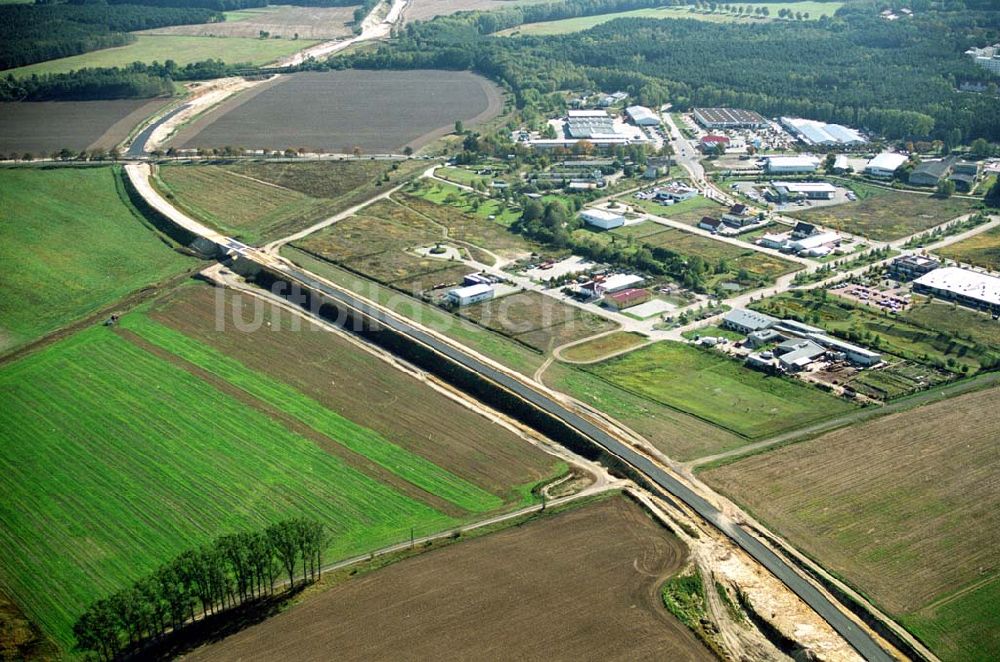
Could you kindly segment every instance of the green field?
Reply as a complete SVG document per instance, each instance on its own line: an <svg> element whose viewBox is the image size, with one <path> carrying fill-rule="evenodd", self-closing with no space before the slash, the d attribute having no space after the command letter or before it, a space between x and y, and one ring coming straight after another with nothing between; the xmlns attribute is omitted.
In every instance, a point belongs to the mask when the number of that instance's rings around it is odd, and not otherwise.
<svg viewBox="0 0 1000 662"><path fill-rule="evenodd" d="M298 514L322 519L333 532L329 554L340 557L404 539L412 528L424 533L450 525L453 519L372 479L277 421L172 362L158 357L105 328L94 327L0 371L0 423L6 431L0 444L3 498L0 504L0 545L3 585L32 620L64 647L72 644L71 623L89 602L141 576L183 550L227 532L258 527L267 522Z"/></svg>
<svg viewBox="0 0 1000 662"><path fill-rule="evenodd" d="M748 17L721 11L713 12L699 12L680 7L659 8L635 10L522 25L500 33L506 35L553 35L577 32L620 18L688 19L712 22L750 22L768 20L763 18ZM782 9L789 9L795 12L809 13L809 20L815 20L824 15L831 16L844 2L826 2L804 1L785 3L753 3L735 5L741 7L767 7L770 14L770 20L777 20L777 12Z"/></svg>
<svg viewBox="0 0 1000 662"><path fill-rule="evenodd" d="M973 201L956 197L940 199L921 193L888 189L852 181L849 186L859 196L857 201L837 205L815 208L805 211L788 213L789 216L828 227L864 236L877 241L891 241L924 231L968 213L973 210Z"/></svg>
<svg viewBox="0 0 1000 662"><path fill-rule="evenodd" d="M991 229L974 236L935 251L940 255L949 259L986 268L995 271L1000 271L1000 227L995 227Z"/></svg>
<svg viewBox="0 0 1000 662"><path fill-rule="evenodd" d="M705 350L679 343L664 341L585 368L589 372L625 390L691 414L748 438L762 438L801 427L817 421L854 410L849 403L792 379L770 376L744 367L738 362L713 351Z"/></svg>
<svg viewBox="0 0 1000 662"><path fill-rule="evenodd" d="M89 168L0 168L0 262L8 266L0 272L0 287L4 294L0 302L0 352L19 346L93 312L134 291L197 265L196 261L172 250L145 224L143 217L116 190L116 176L111 167Z"/></svg>
<svg viewBox="0 0 1000 662"><path fill-rule="evenodd" d="M696 227L704 216L718 217L728 209L716 202L699 195L693 198L670 205L664 205L652 200L642 200L630 199L626 204L636 205L652 215L663 217Z"/></svg>
<svg viewBox="0 0 1000 662"><path fill-rule="evenodd" d="M125 66L137 61L148 63L173 59L179 66L208 59L220 59L227 63L249 63L253 65L262 65L291 54L320 42L307 40L268 39L225 37L227 38L162 35L139 35L135 42L125 46L98 50L74 56L52 60L10 70L4 73L12 74L16 77L47 73L63 73L84 68Z"/></svg>
<svg viewBox="0 0 1000 662"><path fill-rule="evenodd" d="M215 166L165 166L158 170L157 186L171 202L193 217L228 235L253 244L287 235L332 216L336 209L328 201L313 198L297 191L268 185Z"/></svg>

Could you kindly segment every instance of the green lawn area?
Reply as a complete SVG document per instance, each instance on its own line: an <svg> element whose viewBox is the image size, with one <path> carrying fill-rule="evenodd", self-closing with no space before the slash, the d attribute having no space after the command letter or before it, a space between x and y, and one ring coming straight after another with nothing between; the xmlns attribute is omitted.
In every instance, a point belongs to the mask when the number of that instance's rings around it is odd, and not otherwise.
<svg viewBox="0 0 1000 662"><path fill-rule="evenodd" d="M746 336L737 332L714 325L708 325L690 330L682 333L682 337L692 340L702 337L720 337L735 341L743 340Z"/></svg>
<svg viewBox="0 0 1000 662"><path fill-rule="evenodd" d="M0 440L0 482L5 499L0 500L0 576L5 590L46 633L66 649L72 645L71 624L88 603L153 570L161 562L221 534L256 528L291 515L315 517L328 525L332 535L326 558L340 558L408 538L411 526L418 535L450 526L455 520L371 478L228 391L224 392L171 361L157 357L108 328L94 327L0 370L0 424L6 432Z"/></svg>
<svg viewBox="0 0 1000 662"><path fill-rule="evenodd" d="M852 181L848 186L858 194L858 201L790 213L789 216L832 228L864 236L877 241L890 241L918 233L947 222L972 211L974 201L955 197L944 199L935 198L927 194L887 189Z"/></svg>
<svg viewBox="0 0 1000 662"><path fill-rule="evenodd" d="M801 427L820 420L851 411L854 407L845 401L788 378L770 376L744 367L738 362L716 352L678 343L663 341L613 359L589 366L585 369L625 390L691 414L751 439L763 438Z"/></svg>
<svg viewBox="0 0 1000 662"><path fill-rule="evenodd" d="M719 217L727 208L721 204L699 195L693 198L670 205L664 205L652 200L642 200L632 199L626 204L634 204L651 214L690 225L695 227L704 216Z"/></svg>
<svg viewBox="0 0 1000 662"><path fill-rule="evenodd" d="M942 256L962 263L971 264L995 271L1000 270L1000 226L934 251Z"/></svg>
<svg viewBox="0 0 1000 662"><path fill-rule="evenodd" d="M526 35L551 35L564 34L581 31L620 18L689 19L711 22L744 22L763 21L768 19L748 17L723 11L711 12L701 12L691 11L686 7L666 7L659 8L634 10L536 23L519 26L501 33L508 36L521 34ZM777 20L777 12L782 9L789 9L795 12L809 13L809 20L815 20L824 15L832 16L834 12L842 6L844 2L826 2L805 1L785 3L753 3L735 5L739 7L768 8L771 20Z"/></svg>
<svg viewBox="0 0 1000 662"><path fill-rule="evenodd" d="M433 182L434 183L421 185L419 189L411 192L411 194L437 204L454 207L468 214L472 214L487 219L493 215L496 222L508 228L520 218L520 211L505 205L502 200L488 198L466 191L447 183Z"/></svg>
<svg viewBox="0 0 1000 662"><path fill-rule="evenodd" d="M9 266L0 272L0 287L5 295L0 300L0 352L17 347L106 306L132 292L196 265L196 261L171 249L146 225L142 216L117 189L116 175L111 166L88 168L0 168L0 262Z"/></svg>
<svg viewBox="0 0 1000 662"><path fill-rule="evenodd" d="M104 67L121 67L137 61L148 63L173 59L179 66L208 59L220 59L227 63L249 63L253 65L262 65L320 42L307 40L269 39L226 37L207 37L164 35L139 35L135 42L125 46L98 50L82 54L34 64L6 71L16 77L44 73L63 73L83 68Z"/></svg>

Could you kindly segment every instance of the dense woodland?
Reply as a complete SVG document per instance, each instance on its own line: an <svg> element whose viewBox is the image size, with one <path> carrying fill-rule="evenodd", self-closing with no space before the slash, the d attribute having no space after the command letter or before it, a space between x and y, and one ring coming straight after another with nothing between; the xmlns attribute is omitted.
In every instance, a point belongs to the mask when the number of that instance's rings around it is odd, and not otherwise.
<svg viewBox="0 0 1000 662"><path fill-rule="evenodd" d="M246 603L260 600L288 588L294 589L298 576L303 584L321 576L322 553L327 544L325 528L322 523L305 519L294 519L276 523L264 530L222 536L204 547L186 552L135 582L132 586L94 603L79 618L74 627L78 650L93 653L103 660L117 659L127 652L136 652L146 642L171 630L176 631L200 617L211 616ZM287 577L288 587L281 586L282 575Z"/></svg>
<svg viewBox="0 0 1000 662"><path fill-rule="evenodd" d="M0 69L7 69L52 59L70 56L102 48L124 45L135 39L129 32L172 25L204 23L223 20L222 14L213 10L197 8L153 7L125 4L112 6L102 3L88 4L12 4L0 5Z"/></svg>
<svg viewBox="0 0 1000 662"><path fill-rule="evenodd" d="M347 60L353 66L375 68L415 68L436 67L477 70L504 83L517 95L519 107L530 107L555 90L628 89L647 105L669 101L678 107L726 105L750 108L769 116L792 114L866 128L893 138L937 138L954 145L979 137L1000 141L1000 99L995 95L997 80L962 54L967 48L1000 40L998 11L934 11L896 22L881 20L874 4L862 2L843 7L835 17L811 21L783 21L721 24L689 20L618 19L582 33L541 37L493 37L488 32L504 27L528 10L507 10L489 15L471 13L412 24L395 40L370 53L359 54ZM961 82L980 82L990 86L987 94L958 92ZM568 0L583 10L592 5L625 0Z"/></svg>

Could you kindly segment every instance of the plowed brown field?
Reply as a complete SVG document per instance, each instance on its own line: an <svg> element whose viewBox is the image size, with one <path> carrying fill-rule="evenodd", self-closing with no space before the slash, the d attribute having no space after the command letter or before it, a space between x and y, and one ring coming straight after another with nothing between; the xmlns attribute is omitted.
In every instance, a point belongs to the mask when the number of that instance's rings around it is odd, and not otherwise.
<svg viewBox="0 0 1000 662"><path fill-rule="evenodd" d="M331 588L283 614L192 654L191 660L337 659L342 660L406 659L520 660L533 659L714 660L700 642L662 606L658 590L664 580L681 569L687 552L682 543L659 526L640 508L624 498L615 498L421 555Z"/></svg>

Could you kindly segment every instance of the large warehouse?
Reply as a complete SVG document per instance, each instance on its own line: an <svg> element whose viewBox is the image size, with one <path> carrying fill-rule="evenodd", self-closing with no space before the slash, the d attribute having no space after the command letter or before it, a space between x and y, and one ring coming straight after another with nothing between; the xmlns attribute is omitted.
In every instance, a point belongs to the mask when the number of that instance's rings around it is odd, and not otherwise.
<svg viewBox="0 0 1000 662"><path fill-rule="evenodd" d="M581 212L580 216L583 221L589 225L606 230L623 226L625 222L624 215L596 209L589 209Z"/></svg>
<svg viewBox="0 0 1000 662"><path fill-rule="evenodd" d="M833 198L837 190L835 186L827 182L793 182L773 181L772 185L777 201L782 202L804 199L818 199L829 200Z"/></svg>
<svg viewBox="0 0 1000 662"><path fill-rule="evenodd" d="M575 139L586 139L610 137L618 137L613 124L613 119L605 110L570 110L568 114L567 131L569 137Z"/></svg>
<svg viewBox="0 0 1000 662"><path fill-rule="evenodd" d="M765 128L769 126L767 119L755 112L741 109L719 108L695 108L693 114L695 119L702 127L713 129L758 128Z"/></svg>
<svg viewBox="0 0 1000 662"><path fill-rule="evenodd" d="M788 117L783 117L779 120L783 126L805 144L811 145L834 146L850 146L863 144L868 141L856 130L837 124L828 124L823 122L805 119Z"/></svg>
<svg viewBox="0 0 1000 662"><path fill-rule="evenodd" d="M818 169L820 162L818 158L810 156L772 156L765 159L765 170L770 173L809 173L814 172Z"/></svg>
<svg viewBox="0 0 1000 662"><path fill-rule="evenodd" d="M1000 313L1000 278L994 276L956 267L943 267L932 271L915 280L912 286L915 292L932 295L961 303L968 306Z"/></svg>
<svg viewBox="0 0 1000 662"><path fill-rule="evenodd" d="M660 120L654 112L648 108L643 106L634 105L626 108L626 113L631 121L638 126L659 126Z"/></svg>
<svg viewBox="0 0 1000 662"><path fill-rule="evenodd" d="M866 165L864 172L869 175L882 178L889 178L893 177L896 170L908 160L907 155L889 152L883 152L870 160Z"/></svg>

